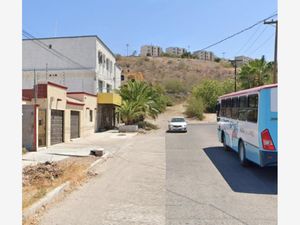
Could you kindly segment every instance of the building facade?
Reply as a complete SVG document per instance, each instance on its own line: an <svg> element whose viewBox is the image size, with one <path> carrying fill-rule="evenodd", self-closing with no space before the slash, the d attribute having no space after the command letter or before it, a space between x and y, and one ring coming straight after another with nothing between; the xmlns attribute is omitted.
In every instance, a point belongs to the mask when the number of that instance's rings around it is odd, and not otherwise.
<svg viewBox="0 0 300 225"><path fill-rule="evenodd" d="M236 56L235 59L237 67L241 67L242 65L246 64L254 59L252 59L252 58L244 56Z"/></svg>
<svg viewBox="0 0 300 225"><path fill-rule="evenodd" d="M50 81L68 87L68 91L75 92L80 91L95 94L99 92L110 92L115 89L118 89L121 83L121 69L117 66L115 57L111 50L96 36L77 36L73 37L60 37L50 38L28 39L24 39L22 52L23 64L22 68L23 72L22 80L24 89L32 88L35 82L37 83Z"/></svg>
<svg viewBox="0 0 300 225"><path fill-rule="evenodd" d="M214 61L215 59L214 53L209 51L202 51L201 50L193 52L193 56L194 54L198 59L206 61Z"/></svg>
<svg viewBox="0 0 300 225"><path fill-rule="evenodd" d="M36 85L36 90L32 89L22 89L22 105L23 137L23 147L25 147L29 150L36 150L42 147L47 147L51 145L69 141L73 139L87 136L95 132L97 128L97 95L83 92L67 92L67 87L50 82Z"/></svg>
<svg viewBox="0 0 300 225"><path fill-rule="evenodd" d="M32 130L23 130L23 145L35 150L40 147L47 147L51 145L70 141L70 139L82 137L89 135L97 131L105 129L110 129L116 126L118 117L116 109L121 103L120 96L113 91L120 88L121 82L121 73L122 69L117 65L115 57L111 50L96 36L78 36L74 37L67 37L32 39L23 40L23 66L22 76L23 96L22 100L23 112L23 128Z"/></svg>
<svg viewBox="0 0 300 225"><path fill-rule="evenodd" d="M170 54L171 55L180 56L188 51L184 48L174 47L169 47L167 48L166 49L166 53Z"/></svg>
<svg viewBox="0 0 300 225"><path fill-rule="evenodd" d="M149 56L156 57L160 56L163 52L162 48L158 46L149 45L145 45L141 47L140 56Z"/></svg>

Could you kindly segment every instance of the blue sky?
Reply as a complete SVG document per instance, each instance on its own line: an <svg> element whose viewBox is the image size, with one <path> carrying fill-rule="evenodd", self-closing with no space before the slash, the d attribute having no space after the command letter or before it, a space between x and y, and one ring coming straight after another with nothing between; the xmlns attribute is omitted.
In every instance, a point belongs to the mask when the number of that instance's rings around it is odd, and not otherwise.
<svg viewBox="0 0 300 225"><path fill-rule="evenodd" d="M23 29L37 37L67 36L96 34L107 44L114 53L126 55L126 44L129 43L129 54L136 50L139 54L141 44L155 44L164 48L172 46L184 47L192 51L203 48L251 25L277 12L277 1L273 0L217 0L213 1L205 0L93 0L53 0L49 1L33 0L23 0ZM274 49L275 27L262 24L238 36L209 49L220 57L232 58L236 55L246 55L252 57L260 57L265 54L267 60L273 60Z"/></svg>

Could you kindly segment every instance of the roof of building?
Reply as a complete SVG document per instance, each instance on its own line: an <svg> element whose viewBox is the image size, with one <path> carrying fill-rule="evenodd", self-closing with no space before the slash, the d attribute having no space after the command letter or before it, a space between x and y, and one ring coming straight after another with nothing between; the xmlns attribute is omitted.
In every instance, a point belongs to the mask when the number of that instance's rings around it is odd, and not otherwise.
<svg viewBox="0 0 300 225"><path fill-rule="evenodd" d="M108 46L96 35L83 35L81 36L71 36L55 37L49 37L39 38L23 39L23 41L32 40L39 40L56 39L62 39L79 38L89 38L93 37L97 39L111 54L115 57L114 53L110 50Z"/></svg>
<svg viewBox="0 0 300 225"><path fill-rule="evenodd" d="M82 106L85 104L83 102L76 99L72 98L68 96L66 99L67 99L67 104L75 105L79 105Z"/></svg>
<svg viewBox="0 0 300 225"><path fill-rule="evenodd" d="M96 97L98 96L90 93L84 92L67 92L67 95L78 94L88 95L89 96Z"/></svg>

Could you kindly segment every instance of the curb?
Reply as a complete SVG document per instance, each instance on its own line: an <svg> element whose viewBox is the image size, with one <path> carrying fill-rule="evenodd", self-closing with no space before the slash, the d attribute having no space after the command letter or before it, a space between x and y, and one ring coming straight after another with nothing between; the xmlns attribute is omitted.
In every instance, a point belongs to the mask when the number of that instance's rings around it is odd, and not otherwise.
<svg viewBox="0 0 300 225"><path fill-rule="evenodd" d="M48 193L41 199L25 210L24 211L22 214L22 219L25 220L29 218L29 217L33 215L44 206L52 202L64 192L70 185L70 181L68 181L57 187ZM107 159L111 154L108 152L106 152L101 158L92 163L86 171L87 172L88 172L95 166L102 163L107 160Z"/></svg>
<svg viewBox="0 0 300 225"><path fill-rule="evenodd" d="M102 157L94 162L88 167L86 171L88 172L89 171L94 167L97 165L102 163L108 159L111 154L108 152L106 152Z"/></svg>
<svg viewBox="0 0 300 225"><path fill-rule="evenodd" d="M44 197L24 211L22 216L23 220L24 220L36 213L39 209L45 205L50 203L51 202L56 198L71 185L70 184L69 180L53 190L48 193Z"/></svg>

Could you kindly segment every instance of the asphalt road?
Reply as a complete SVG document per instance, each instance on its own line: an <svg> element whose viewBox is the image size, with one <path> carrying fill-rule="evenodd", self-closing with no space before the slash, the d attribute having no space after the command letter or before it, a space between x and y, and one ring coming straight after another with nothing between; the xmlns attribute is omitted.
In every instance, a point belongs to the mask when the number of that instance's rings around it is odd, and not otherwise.
<svg viewBox="0 0 300 225"><path fill-rule="evenodd" d="M270 225L277 224L277 168L260 168L253 165L247 168L242 168L239 164L237 155L233 152L225 152L216 138L216 124L189 124L187 133L165 133L167 115L161 118L161 129L146 135L138 135L123 142L121 148L113 154L113 158L96 168L97 175L84 185L69 195L62 201L50 207L42 217L40 221L42 225L162 225L188 225L236 225L240 224L257 225Z"/></svg>
<svg viewBox="0 0 300 225"><path fill-rule="evenodd" d="M188 133L166 133L166 224L171 225L187 224L194 225L210 224L211 225L236 225L240 224L263 225L268 225L277 224L277 168L260 168L254 165L246 168L240 166L237 155L233 152L225 152L216 138L216 124L199 124L197 125L188 125Z"/></svg>

